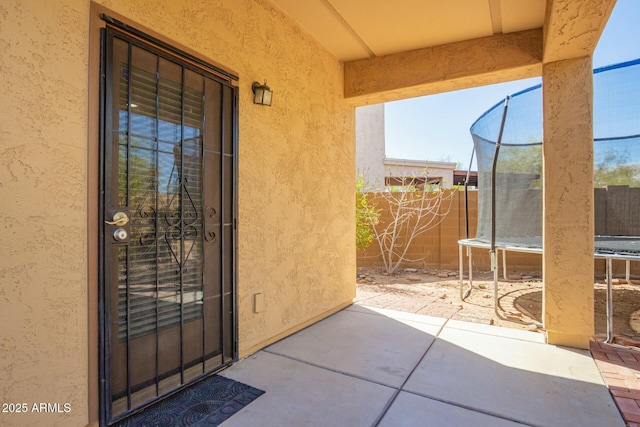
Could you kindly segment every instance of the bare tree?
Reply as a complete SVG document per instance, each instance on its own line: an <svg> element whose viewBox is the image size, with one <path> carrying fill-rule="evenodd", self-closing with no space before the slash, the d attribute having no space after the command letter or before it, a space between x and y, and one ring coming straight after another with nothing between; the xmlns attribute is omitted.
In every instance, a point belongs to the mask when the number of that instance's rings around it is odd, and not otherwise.
<svg viewBox="0 0 640 427"><path fill-rule="evenodd" d="M388 211L389 221L381 221L371 224L375 237L380 249L386 273L394 273L403 262L415 262L421 259L407 259L407 253L412 243L418 236L439 225L450 211L455 190L443 190L438 186L425 185L421 178L401 178L401 184L390 188L391 191L377 191L375 197L385 199Z"/></svg>

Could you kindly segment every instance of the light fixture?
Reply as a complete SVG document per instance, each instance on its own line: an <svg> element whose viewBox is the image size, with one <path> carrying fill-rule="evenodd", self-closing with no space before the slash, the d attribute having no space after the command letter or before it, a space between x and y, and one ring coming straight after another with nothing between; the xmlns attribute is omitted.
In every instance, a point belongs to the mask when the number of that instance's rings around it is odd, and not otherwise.
<svg viewBox="0 0 640 427"><path fill-rule="evenodd" d="M252 90L254 94L254 104L264 105L271 106L273 93L270 89L266 84L266 79L263 85L257 82L253 82L252 86Z"/></svg>

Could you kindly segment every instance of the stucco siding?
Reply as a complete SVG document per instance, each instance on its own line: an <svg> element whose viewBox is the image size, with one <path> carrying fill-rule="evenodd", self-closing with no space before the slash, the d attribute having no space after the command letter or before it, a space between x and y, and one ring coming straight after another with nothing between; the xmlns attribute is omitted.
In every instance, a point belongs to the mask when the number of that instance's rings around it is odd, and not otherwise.
<svg viewBox="0 0 640 427"><path fill-rule="evenodd" d="M88 2L65 2L61 5L46 1L10 1L0 4L0 80L3 86L0 108L0 254L0 402L27 404L28 413L1 413L1 425L80 425L87 421L87 267L86 190L87 114ZM33 403L70 403L71 412L58 414L33 414Z"/></svg>

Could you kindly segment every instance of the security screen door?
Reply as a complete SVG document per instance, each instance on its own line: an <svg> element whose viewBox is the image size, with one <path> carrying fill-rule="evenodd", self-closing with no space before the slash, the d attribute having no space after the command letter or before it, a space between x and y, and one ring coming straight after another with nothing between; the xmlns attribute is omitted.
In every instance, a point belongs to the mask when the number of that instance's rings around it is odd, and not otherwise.
<svg viewBox="0 0 640 427"><path fill-rule="evenodd" d="M157 46L139 36L108 27L103 33L102 79L101 238L101 370L103 422L109 423L229 363L236 357L234 292L235 272L235 176L237 89L232 84L188 58L184 58L164 46Z"/></svg>

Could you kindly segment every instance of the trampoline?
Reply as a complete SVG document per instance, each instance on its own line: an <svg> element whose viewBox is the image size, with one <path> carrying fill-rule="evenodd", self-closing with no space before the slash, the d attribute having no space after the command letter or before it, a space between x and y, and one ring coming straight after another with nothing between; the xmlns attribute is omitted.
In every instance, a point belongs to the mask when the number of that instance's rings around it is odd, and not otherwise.
<svg viewBox="0 0 640 427"><path fill-rule="evenodd" d="M493 303L496 315L504 320L498 309L499 256L502 252L503 272L506 280L506 256L508 252L542 253L542 146L543 140L542 89L540 84L509 96L489 109L470 128L474 146L472 156L477 158L478 180L478 219L476 237L470 238L468 210L466 215L467 237L459 241L460 297L464 300L473 289L472 248L489 249L494 283ZM613 339L612 260L626 261L626 278L630 279L630 262L640 260L640 59L594 70L594 216L595 220L594 257L605 260L607 291L607 343ZM463 248L466 248L469 265L469 282L465 287ZM467 199L467 184L465 184L465 202Z"/></svg>

